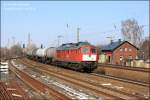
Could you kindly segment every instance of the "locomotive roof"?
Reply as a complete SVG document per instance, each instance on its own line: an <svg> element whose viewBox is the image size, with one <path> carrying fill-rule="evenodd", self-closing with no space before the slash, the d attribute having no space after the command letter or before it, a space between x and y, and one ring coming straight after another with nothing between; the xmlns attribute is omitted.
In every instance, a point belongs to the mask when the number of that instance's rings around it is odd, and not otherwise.
<svg viewBox="0 0 150 100"><path fill-rule="evenodd" d="M90 43L86 42L79 42L77 43L69 43L63 44L56 49L59 50L64 50L71 49L75 49L79 48L84 45L90 45Z"/></svg>

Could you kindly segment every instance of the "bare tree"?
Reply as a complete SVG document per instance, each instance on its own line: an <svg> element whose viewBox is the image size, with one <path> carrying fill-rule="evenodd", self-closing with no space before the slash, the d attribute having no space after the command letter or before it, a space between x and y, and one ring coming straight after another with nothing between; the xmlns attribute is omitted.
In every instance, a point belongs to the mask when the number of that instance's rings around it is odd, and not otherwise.
<svg viewBox="0 0 150 100"><path fill-rule="evenodd" d="M21 56L22 54L22 49L20 44L15 44L17 45L13 45L10 49L11 58L12 57L17 56Z"/></svg>
<svg viewBox="0 0 150 100"><path fill-rule="evenodd" d="M121 30L124 40L125 40L133 44L138 47L139 47L140 42L141 44L143 34L144 34L143 26L140 26L137 21L138 20L132 19L128 19L124 21L122 21L121 26L122 26Z"/></svg>
<svg viewBox="0 0 150 100"><path fill-rule="evenodd" d="M9 49L8 49L5 47L1 47L0 50L0 59L5 59L9 58Z"/></svg>
<svg viewBox="0 0 150 100"><path fill-rule="evenodd" d="M150 51L149 53L150 47L150 40L149 39L145 39L141 47L140 48L142 52L141 51L141 55L144 56L142 58L146 59L144 60L150 59L149 54L150 56Z"/></svg>
<svg viewBox="0 0 150 100"><path fill-rule="evenodd" d="M27 46L28 50L31 50L37 48L35 44L33 43L31 43L31 44Z"/></svg>

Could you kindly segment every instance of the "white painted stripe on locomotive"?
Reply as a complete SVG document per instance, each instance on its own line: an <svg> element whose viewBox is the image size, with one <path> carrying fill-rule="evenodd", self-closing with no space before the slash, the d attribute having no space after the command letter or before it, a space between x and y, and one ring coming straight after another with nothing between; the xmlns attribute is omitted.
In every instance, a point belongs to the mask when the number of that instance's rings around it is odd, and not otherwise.
<svg viewBox="0 0 150 100"><path fill-rule="evenodd" d="M89 55L87 54L82 56L82 61L96 61L96 55Z"/></svg>

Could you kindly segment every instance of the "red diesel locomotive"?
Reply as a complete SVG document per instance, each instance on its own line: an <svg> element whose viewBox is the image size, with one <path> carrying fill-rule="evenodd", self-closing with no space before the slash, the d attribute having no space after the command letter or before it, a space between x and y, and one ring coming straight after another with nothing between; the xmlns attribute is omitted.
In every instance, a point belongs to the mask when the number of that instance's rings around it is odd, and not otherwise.
<svg viewBox="0 0 150 100"><path fill-rule="evenodd" d="M74 69L75 70L82 71L82 70L90 72L91 71L97 68L98 56L97 50L95 46L92 45L87 42L80 42L76 43L70 43L64 44L57 48L56 50L56 54L55 61L57 64L58 65L63 66Z"/></svg>
<svg viewBox="0 0 150 100"><path fill-rule="evenodd" d="M52 47L48 48L42 48L31 50L27 52L27 57L34 60L44 63L58 65L56 66L61 66L65 67L79 71L83 71L90 72L97 68L98 56L97 50L95 46L92 45L87 42L80 42L76 43L71 43L63 44L60 46L56 48Z"/></svg>

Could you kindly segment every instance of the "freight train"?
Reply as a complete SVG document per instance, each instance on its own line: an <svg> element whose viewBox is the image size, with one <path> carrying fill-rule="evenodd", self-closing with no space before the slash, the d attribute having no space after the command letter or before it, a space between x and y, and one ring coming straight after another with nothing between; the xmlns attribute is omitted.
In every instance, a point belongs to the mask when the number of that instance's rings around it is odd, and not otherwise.
<svg viewBox="0 0 150 100"><path fill-rule="evenodd" d="M69 43L63 44L60 46L56 48L54 47L44 48L40 48L34 49L27 51L27 57L34 60L44 63L49 64L53 64L59 66L64 67L78 71L81 71L90 72L97 68L98 59L98 55L96 47L87 42L79 42L77 43Z"/></svg>

